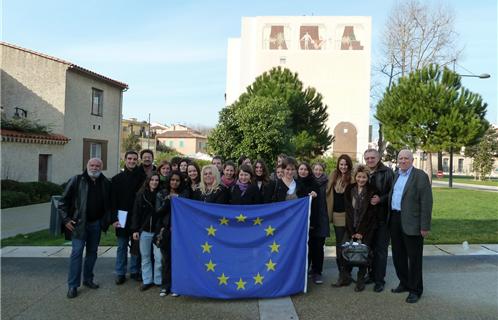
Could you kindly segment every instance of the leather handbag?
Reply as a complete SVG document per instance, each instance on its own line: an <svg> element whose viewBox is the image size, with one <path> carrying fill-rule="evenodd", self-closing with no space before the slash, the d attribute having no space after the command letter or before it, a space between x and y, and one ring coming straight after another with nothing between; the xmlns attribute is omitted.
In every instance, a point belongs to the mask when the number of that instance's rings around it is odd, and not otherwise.
<svg viewBox="0 0 498 320"><path fill-rule="evenodd" d="M342 255L344 259L349 266L366 266L370 263L368 259L370 251L369 247L361 242L361 240L354 241L352 239L348 242L346 242L341 246L342 250Z"/></svg>

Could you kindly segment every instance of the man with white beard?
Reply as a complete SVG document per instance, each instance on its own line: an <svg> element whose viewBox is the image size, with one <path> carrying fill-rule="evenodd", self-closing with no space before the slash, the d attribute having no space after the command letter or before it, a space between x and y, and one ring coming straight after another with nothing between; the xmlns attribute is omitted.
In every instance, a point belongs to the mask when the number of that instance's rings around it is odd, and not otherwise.
<svg viewBox="0 0 498 320"><path fill-rule="evenodd" d="M97 257L97 251L100 240L101 231L107 231L110 223L110 181L101 173L102 167L102 161L98 158L93 158L88 161L86 170L82 174L74 176L68 181L61 200L59 201L58 210L60 216L66 229L72 233L72 250L70 258L70 263L68 279L68 289L67 298L75 298L77 295L77 289L81 284L81 280L83 251L86 245L86 253L83 270L83 285L91 289L98 289L99 285L94 282L94 276L93 271Z"/></svg>

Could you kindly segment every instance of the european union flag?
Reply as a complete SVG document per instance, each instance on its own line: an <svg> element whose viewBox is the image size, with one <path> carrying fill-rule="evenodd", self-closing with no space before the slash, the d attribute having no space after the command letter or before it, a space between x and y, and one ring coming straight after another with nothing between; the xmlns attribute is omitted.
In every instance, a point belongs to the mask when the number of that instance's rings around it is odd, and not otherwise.
<svg viewBox="0 0 498 320"><path fill-rule="evenodd" d="M223 205L200 202L181 198L174 198L172 202L172 291L181 295L227 299L248 298L263 298L285 296L306 291L307 271L307 242L309 223L310 200L308 197L295 200L262 205Z"/></svg>

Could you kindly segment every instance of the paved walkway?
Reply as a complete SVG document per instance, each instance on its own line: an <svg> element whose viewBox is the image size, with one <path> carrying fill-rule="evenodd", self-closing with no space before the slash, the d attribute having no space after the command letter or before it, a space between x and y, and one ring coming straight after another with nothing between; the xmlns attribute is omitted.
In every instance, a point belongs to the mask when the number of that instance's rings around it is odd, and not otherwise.
<svg viewBox="0 0 498 320"><path fill-rule="evenodd" d="M450 319L495 319L498 312L498 294L497 290L498 256L427 256L424 260L424 293L420 301L413 305L405 303L406 294L393 294L388 290L399 284L389 258L386 280L386 290L380 293L372 292L373 285L367 285L365 292L355 293L353 285L341 288L334 288L329 285L336 280L338 275L334 259L326 258L324 266L324 285L308 284L308 292L281 299L266 299L222 300L188 297L159 297L159 288L153 288L145 292L139 292L139 282L129 281L120 286L114 285L114 258L98 258L95 270L95 279L101 289L93 290L83 287L78 290L78 297L70 300L66 298L68 258L2 258L1 319L35 319L66 320L70 318L98 320L149 319L187 319L191 320L222 319L264 319L287 320L356 319L408 320L433 319L443 320Z"/></svg>
<svg viewBox="0 0 498 320"><path fill-rule="evenodd" d="M498 187L494 186L477 185L473 184L457 183L453 182L453 188L470 190L491 191L498 192ZM448 187L448 182L446 181L438 181L437 179L433 179L431 184L435 187Z"/></svg>
<svg viewBox="0 0 498 320"><path fill-rule="evenodd" d="M65 258L70 256L71 250L71 246L8 246L0 249L0 257L5 258ZM498 255L498 244L472 244L465 248L461 245L424 245L424 256L471 256L480 255L489 256ZM106 258L116 258L116 247L108 246L100 246L98 252L98 256ZM335 247L327 246L325 248L325 257L331 258L336 256ZM389 248L389 256L391 256L391 251Z"/></svg>
<svg viewBox="0 0 498 320"><path fill-rule="evenodd" d="M3 239L21 234L31 233L49 228L50 222L50 202L47 203L37 204L12 208L2 209L1 212L1 231L0 238Z"/></svg>

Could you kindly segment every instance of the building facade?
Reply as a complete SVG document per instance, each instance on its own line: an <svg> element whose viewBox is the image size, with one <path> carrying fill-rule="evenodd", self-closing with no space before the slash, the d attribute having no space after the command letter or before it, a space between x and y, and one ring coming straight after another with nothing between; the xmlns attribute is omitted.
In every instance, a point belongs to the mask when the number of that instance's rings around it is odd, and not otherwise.
<svg viewBox="0 0 498 320"><path fill-rule="evenodd" d="M199 132L186 126L175 124L170 126L169 126L167 130L160 134L156 135L156 138L159 143L174 149L184 155L189 156L193 156L199 153L206 153L207 145L207 137Z"/></svg>
<svg viewBox="0 0 498 320"><path fill-rule="evenodd" d="M1 96L2 118L6 119L21 118L47 126L51 129L51 134L34 134L17 130L2 130L2 179L12 179L20 181L51 181L57 183L65 182L69 177L83 171L89 158L98 157L104 161L104 174L111 176L119 171L120 126L123 92L129 87L124 83L114 80L63 60L10 44L1 42L0 46L1 52Z"/></svg>
<svg viewBox="0 0 498 320"><path fill-rule="evenodd" d="M362 153L368 146L369 133L371 42L371 17L298 16L300 17L269 16L267 17L242 17L241 37L228 40L226 100L226 105L232 104L258 76L274 67L279 66L298 73L299 79L303 82L305 87L310 86L316 88L323 96L323 101L328 107L328 126L330 133L335 136L335 141L328 152L335 155L346 153L357 159L361 158Z"/></svg>

